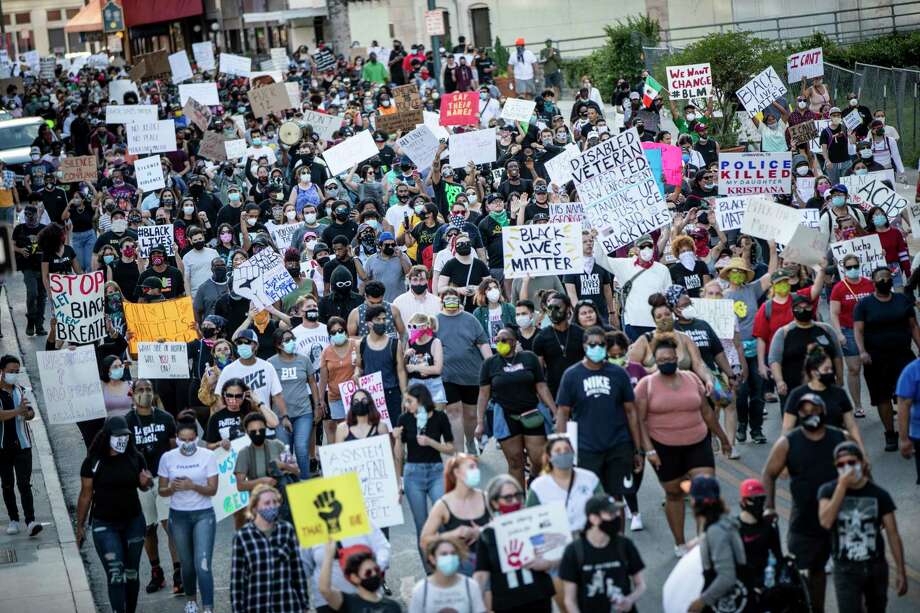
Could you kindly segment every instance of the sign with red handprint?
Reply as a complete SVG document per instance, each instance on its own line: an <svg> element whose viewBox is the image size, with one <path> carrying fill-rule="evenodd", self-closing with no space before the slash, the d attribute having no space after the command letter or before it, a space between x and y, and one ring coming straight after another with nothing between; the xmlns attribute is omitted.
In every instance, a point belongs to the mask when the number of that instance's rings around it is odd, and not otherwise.
<svg viewBox="0 0 920 613"><path fill-rule="evenodd" d="M510 572L521 569L539 558L552 561L561 559L564 548L572 539L564 503L560 501L528 508L492 519L491 525L494 530L502 572Z"/></svg>

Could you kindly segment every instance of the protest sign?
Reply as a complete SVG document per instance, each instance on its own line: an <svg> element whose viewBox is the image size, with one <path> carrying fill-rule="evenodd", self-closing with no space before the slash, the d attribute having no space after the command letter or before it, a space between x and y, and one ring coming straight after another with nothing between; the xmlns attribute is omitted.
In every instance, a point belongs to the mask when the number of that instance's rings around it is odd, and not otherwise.
<svg viewBox="0 0 920 613"><path fill-rule="evenodd" d="M877 181L880 182L888 181L894 186L894 176L892 168L883 170L875 171L860 175L853 174L840 177L840 182L848 188L848 203L860 207L865 213L871 206L864 198L865 193L861 193L866 184Z"/></svg>
<svg viewBox="0 0 920 613"><path fill-rule="evenodd" d="M216 68L213 45L211 40L192 44L192 50L198 70L203 71L211 71Z"/></svg>
<svg viewBox="0 0 920 613"><path fill-rule="evenodd" d="M809 147L811 151L817 155L819 154L823 154L821 147L819 136L827 126L828 128L831 122L826 119L814 119L815 124L816 134L809 142Z"/></svg>
<svg viewBox="0 0 920 613"><path fill-rule="evenodd" d="M807 203L809 199L815 195L815 177L803 177L795 176L794 187L795 191L793 195L797 197L803 207Z"/></svg>
<svg viewBox="0 0 920 613"><path fill-rule="evenodd" d="M449 160L452 167L461 168L471 161L476 165L495 162L497 158L496 145L496 129L491 127L486 129L478 130L450 135L448 143Z"/></svg>
<svg viewBox="0 0 920 613"><path fill-rule="evenodd" d="M313 478L287 486L286 491L300 547L306 548L325 543L332 539L339 541L348 538L368 534L371 529L357 473L351 472L331 477Z"/></svg>
<svg viewBox="0 0 920 613"><path fill-rule="evenodd" d="M303 123L312 127L314 133L318 135L324 140L332 140L334 132L340 128L342 120L336 116L309 110L303 110Z"/></svg>
<svg viewBox="0 0 920 613"><path fill-rule="evenodd" d="M352 397L358 389L362 389L370 393L376 408L380 414L383 421L392 429L393 425L390 419L386 403L385 392L383 385L382 376L380 371L361 376L356 384L353 379L349 379L339 385L339 389L342 401L346 407L350 407Z"/></svg>
<svg viewBox="0 0 920 613"><path fill-rule="evenodd" d="M450 134L447 129L440 125L440 114L437 112L423 111L423 122L439 140L447 140Z"/></svg>
<svg viewBox="0 0 920 613"><path fill-rule="evenodd" d="M228 157L226 154L224 137L222 133L211 131L205 131L202 139L199 145L198 157L204 158L216 162L225 161Z"/></svg>
<svg viewBox="0 0 920 613"><path fill-rule="evenodd" d="M537 556L549 561L560 561L566 545L572 541L572 528L569 524L564 501L559 500L550 503L527 508L494 517L490 524L493 528L502 573L510 573L520 570L527 564L535 560Z"/></svg>
<svg viewBox="0 0 920 613"><path fill-rule="evenodd" d="M106 106L106 124L123 124L127 125L133 123L156 122L158 118L158 113L156 105L125 105L121 104L117 105L110 104Z"/></svg>
<svg viewBox="0 0 920 613"><path fill-rule="evenodd" d="M288 69L290 62L289 58L287 54L287 49L283 47L270 48L270 56L275 70L285 71Z"/></svg>
<svg viewBox="0 0 920 613"><path fill-rule="evenodd" d="M292 236L304 225L303 221L291 224L274 225L269 231L272 239L279 251L283 253L291 244Z"/></svg>
<svg viewBox="0 0 920 613"><path fill-rule="evenodd" d="M670 66L666 67L667 75L667 83L670 99L710 98L713 87L711 65L707 63L678 66Z"/></svg>
<svg viewBox="0 0 920 613"><path fill-rule="evenodd" d="M577 145L570 143L565 146L564 150L548 160L544 162L544 166L550 178L550 182L560 187L564 186L568 182L572 180L570 161L581 153Z"/></svg>
<svg viewBox="0 0 920 613"><path fill-rule="evenodd" d="M455 92L442 95L441 98L439 123L443 126L466 125L479 124L479 100L477 92Z"/></svg>
<svg viewBox="0 0 920 613"><path fill-rule="evenodd" d="M736 317L734 311L734 302L730 299L710 299L692 298L691 301L696 311L696 317L709 324L720 339L733 339L736 322Z"/></svg>
<svg viewBox="0 0 920 613"><path fill-rule="evenodd" d="M189 370L187 348L186 343L178 342L169 343L147 342L138 342L138 377L149 379L189 379Z"/></svg>
<svg viewBox="0 0 920 613"><path fill-rule="evenodd" d="M188 99L193 98L201 104L208 106L216 106L220 104L219 96L216 83L211 82L199 83L179 84L179 92L180 104L185 105Z"/></svg>
<svg viewBox="0 0 920 613"><path fill-rule="evenodd" d="M737 230L741 228L749 197L741 197L719 198L715 200L715 212L719 228L724 231Z"/></svg>
<svg viewBox="0 0 920 613"><path fill-rule="evenodd" d="M795 53L787 57L787 79L790 84L797 84L804 78L808 79L824 75L823 54L822 47L808 50Z"/></svg>
<svg viewBox="0 0 920 613"><path fill-rule="evenodd" d="M153 122L146 121L127 124L128 149L130 154L135 155L164 152L172 152L177 150L176 139L175 122L172 118Z"/></svg>
<svg viewBox="0 0 920 613"><path fill-rule="evenodd" d="M766 240L773 240L778 243L787 244L794 231L800 225L801 213L798 209L776 203L767 198L755 198L749 198L742 223L741 233Z"/></svg>
<svg viewBox="0 0 920 613"><path fill-rule="evenodd" d="M422 110L413 110L411 111L401 111L396 113L381 115L376 118L376 128L382 132L389 134L402 131L403 132L411 130L419 123L423 121Z"/></svg>
<svg viewBox="0 0 920 613"><path fill-rule="evenodd" d="M136 83L130 80L114 80L109 83L109 100L115 100L120 105L124 104L123 95L130 91L137 95L139 93Z"/></svg>
<svg viewBox="0 0 920 613"><path fill-rule="evenodd" d="M219 57L219 72L226 74L249 78L251 70L251 58L225 53L221 53Z"/></svg>
<svg viewBox="0 0 920 613"><path fill-rule="evenodd" d="M53 351L36 351L35 353L45 404L44 408L48 424L69 424L106 417L105 403L100 382L94 347L90 344Z"/></svg>
<svg viewBox="0 0 920 613"><path fill-rule="evenodd" d="M195 125L203 132L207 131L211 121L212 113L208 107L200 103L191 96L186 101L183 108L183 114Z"/></svg>
<svg viewBox="0 0 920 613"><path fill-rule="evenodd" d="M39 78L43 80L52 80L55 78L56 60L54 57L40 58L40 71Z"/></svg>
<svg viewBox="0 0 920 613"><path fill-rule="evenodd" d="M299 109L301 105L301 85L296 82L283 82L289 98L290 108Z"/></svg>
<svg viewBox="0 0 920 613"><path fill-rule="evenodd" d="M670 222L671 217L666 204L656 183L635 128L611 136L613 137L585 151L570 161L570 167L577 190L584 207L586 226L597 230L599 240L607 254Z"/></svg>
<svg viewBox="0 0 920 613"><path fill-rule="evenodd" d="M130 353L137 355L137 343L144 341L176 341L189 342L198 338L197 328L194 316L191 297L186 296L181 298L152 303L136 303L125 301L124 306L127 329L133 334L130 343Z"/></svg>
<svg viewBox="0 0 920 613"><path fill-rule="evenodd" d="M754 116L758 112L763 110L774 101L786 93L786 86L779 77L772 66L768 67L743 86L737 90L737 96L750 116Z"/></svg>
<svg viewBox="0 0 920 613"><path fill-rule="evenodd" d="M424 108L420 98L420 94L417 85L413 84L409 84L392 88L391 93L396 108L399 112L412 111L420 111Z"/></svg>
<svg viewBox="0 0 920 613"><path fill-rule="evenodd" d="M897 218L908 203L907 199L885 185L880 177L860 182L855 191L850 194L852 202L854 196L859 199L859 206L867 211L873 207L878 207L882 209L890 220Z"/></svg>
<svg viewBox="0 0 920 613"><path fill-rule="evenodd" d="M443 36L445 33L444 16L444 9L436 9L434 10L428 10L424 12L424 19L426 35L430 37L439 36Z"/></svg>
<svg viewBox="0 0 920 613"><path fill-rule="evenodd" d="M96 156L92 155L80 156L66 157L61 159L59 169L62 173L60 181L63 183L86 182L93 183L97 180L97 161Z"/></svg>
<svg viewBox="0 0 920 613"><path fill-rule="evenodd" d="M508 98L502 107L501 118L511 122L529 122L530 118L533 114L536 102L534 100L530 100L515 98Z"/></svg>
<svg viewBox="0 0 920 613"><path fill-rule="evenodd" d="M158 50L146 54L142 54L135 56L135 61L143 63L144 70L141 78L147 80L159 76L164 76L171 73L171 68L167 50Z"/></svg>
<svg viewBox="0 0 920 613"><path fill-rule="evenodd" d="M253 112L255 116L261 118L273 113L279 115L289 108L291 108L290 100L285 83L273 83L273 84L249 90L248 96Z"/></svg>
<svg viewBox="0 0 920 613"><path fill-rule="evenodd" d="M144 193L164 188L165 184L161 163L161 156L156 155L136 160L134 165L137 183L138 188Z"/></svg>
<svg viewBox="0 0 920 613"><path fill-rule="evenodd" d="M662 613L686 613L702 593L704 584L703 574L704 572L700 545L696 545L680 558L668 576L662 589Z"/></svg>
<svg viewBox="0 0 920 613"><path fill-rule="evenodd" d="M739 153L721 153L718 160L719 170L718 190L719 195L738 195L763 193L772 194L791 194L792 165L790 152L741 152Z"/></svg>
<svg viewBox="0 0 920 613"><path fill-rule="evenodd" d="M425 125L421 125L408 133L397 140L397 144L402 152L409 157L411 161L415 164L420 172L431 167L439 146L439 142L432 132Z"/></svg>
<svg viewBox="0 0 920 613"><path fill-rule="evenodd" d="M245 155L247 145L245 139L236 139L232 140L224 141L224 146L227 159L234 160L238 160L246 156Z"/></svg>
<svg viewBox="0 0 920 613"><path fill-rule="evenodd" d="M644 149L644 154L648 162L651 174L654 179L659 190L664 196L665 190L663 164L660 150L656 149Z"/></svg>
<svg viewBox="0 0 920 613"><path fill-rule="evenodd" d="M868 235L830 244L830 249L837 265L841 270L843 258L848 255L853 254L859 257L862 275L871 279L872 271L879 267L887 267L885 253L881 245L879 234L870 234Z"/></svg>
<svg viewBox="0 0 920 613"><path fill-rule="evenodd" d="M370 437L319 447L319 452L323 476L328 477L351 473L357 473L369 520L375 527L382 528L404 524L402 507L399 501L399 489L390 442L388 436L372 436Z"/></svg>
<svg viewBox="0 0 920 613"><path fill-rule="evenodd" d="M263 309L271 305L296 289L297 285L285 267L281 255L272 249L263 249L235 270L233 276L233 289L237 294L249 299L256 307Z"/></svg>
<svg viewBox="0 0 920 613"><path fill-rule="evenodd" d="M142 258L148 258L151 247L165 247L168 256L174 255L173 248L173 227L170 223L165 225L154 225L152 226L144 225L137 227L138 241L138 255Z"/></svg>
<svg viewBox="0 0 920 613"><path fill-rule="evenodd" d="M813 266L819 264L825 256L827 249L827 239L823 237L820 230L803 225L799 225L796 229L782 251L783 263L790 262L808 266Z"/></svg>
<svg viewBox="0 0 920 613"><path fill-rule="evenodd" d="M503 261L505 277L512 279L530 276L535 277L554 275L579 274L583 271L581 237L581 223L570 222L559 224L532 224L520 226L506 226L502 228Z"/></svg>
<svg viewBox="0 0 920 613"><path fill-rule="evenodd" d="M177 84L192 78L193 72L187 54L183 49L168 56L168 59L171 70L173 83Z"/></svg>
<svg viewBox="0 0 920 613"><path fill-rule="evenodd" d="M247 506L249 501L250 491L239 491L234 470L240 452L251 444L248 437L242 436L231 441L229 451L219 447L214 450L214 456L218 469L218 485L216 494L212 498L212 504L215 515L215 521L219 522Z"/></svg>
<svg viewBox="0 0 920 613"><path fill-rule="evenodd" d="M663 143L658 143L642 142L642 148L647 152L653 150L659 150L661 153L661 165L664 177L664 182L669 185L679 185L682 179L683 164L682 159L683 152L681 148L675 145L670 145Z"/></svg>
<svg viewBox="0 0 920 613"><path fill-rule="evenodd" d="M844 124L848 131L853 131L857 129L862 123L862 118L857 109L855 109L842 117L842 119Z"/></svg>
<svg viewBox="0 0 920 613"><path fill-rule="evenodd" d="M576 201L570 202L549 203L549 222L552 224L570 222L576 222L581 223L584 219L584 210L581 202Z"/></svg>
<svg viewBox="0 0 920 613"><path fill-rule="evenodd" d="M363 130L357 134L326 150L322 154L331 176L335 176L364 161L377 155L378 151L369 130Z"/></svg>
<svg viewBox="0 0 920 613"><path fill-rule="evenodd" d="M820 217L821 209L800 209L801 213L801 225L812 228L819 228L820 224Z"/></svg>
<svg viewBox="0 0 920 613"><path fill-rule="evenodd" d="M23 62L34 72L39 70L40 64L41 59L40 54L37 50L30 50L24 52L20 54Z"/></svg>
<svg viewBox="0 0 920 613"><path fill-rule="evenodd" d="M324 72L328 70L332 70L335 66L336 59L331 49L327 47L317 49L313 56L314 63L317 71Z"/></svg>
<svg viewBox="0 0 920 613"><path fill-rule="evenodd" d="M105 273L101 269L91 273L81 274L65 274L49 273L49 285L52 310L54 314L56 338L62 341L68 341L82 344L94 342L106 336L104 305L105 307L104 293Z"/></svg>
<svg viewBox="0 0 920 613"><path fill-rule="evenodd" d="M810 120L789 126L790 139L795 146L807 143L818 137L818 133L815 122L814 120Z"/></svg>
<svg viewBox="0 0 920 613"><path fill-rule="evenodd" d="M907 207L909 221L912 233L914 239L920 239L920 203L909 203Z"/></svg>

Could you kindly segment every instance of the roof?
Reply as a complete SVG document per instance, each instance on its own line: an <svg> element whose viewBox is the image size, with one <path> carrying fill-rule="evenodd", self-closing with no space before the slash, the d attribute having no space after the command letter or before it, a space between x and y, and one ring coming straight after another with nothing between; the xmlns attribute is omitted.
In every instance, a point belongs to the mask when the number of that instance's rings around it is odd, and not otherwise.
<svg viewBox="0 0 920 613"><path fill-rule="evenodd" d="M102 31L101 0L89 0L89 3L82 7L74 17L67 21L64 31L72 33Z"/></svg>

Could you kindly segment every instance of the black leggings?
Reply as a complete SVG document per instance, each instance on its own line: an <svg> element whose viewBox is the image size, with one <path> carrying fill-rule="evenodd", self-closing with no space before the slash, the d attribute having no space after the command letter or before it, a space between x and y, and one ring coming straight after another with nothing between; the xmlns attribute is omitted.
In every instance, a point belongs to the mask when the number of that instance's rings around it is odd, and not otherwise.
<svg viewBox="0 0 920 613"><path fill-rule="evenodd" d="M33 522L35 518L33 499L31 487L32 459L31 449L11 449L9 450L0 450L0 485L4 501L10 521L19 521L19 516L14 486L18 486L19 492L26 524Z"/></svg>

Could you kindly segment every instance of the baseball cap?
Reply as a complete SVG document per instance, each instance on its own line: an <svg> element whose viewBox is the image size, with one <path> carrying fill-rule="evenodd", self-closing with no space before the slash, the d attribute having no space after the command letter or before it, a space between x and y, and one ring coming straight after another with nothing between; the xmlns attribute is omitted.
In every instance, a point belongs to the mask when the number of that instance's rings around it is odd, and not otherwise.
<svg viewBox="0 0 920 613"><path fill-rule="evenodd" d="M242 339L258 344L258 338L255 331L250 329L244 329L237 334L234 338L235 341Z"/></svg>
<svg viewBox="0 0 920 613"><path fill-rule="evenodd" d="M585 505L585 515L598 515L602 512L618 513L620 506L613 498L614 497L604 494L596 494L589 499Z"/></svg>
<svg viewBox="0 0 920 613"><path fill-rule="evenodd" d="M841 114L842 112L840 108L835 106L830 109L829 112L830 115L835 114Z"/></svg>
<svg viewBox="0 0 920 613"><path fill-rule="evenodd" d="M782 280L789 280L792 275L786 270L781 268L771 273L770 280L771 284L774 284Z"/></svg>
<svg viewBox="0 0 920 613"><path fill-rule="evenodd" d="M826 406L823 400L819 395L812 393L806 393L801 396L796 403L795 408L797 410L803 404L807 402L826 410Z"/></svg>
<svg viewBox="0 0 920 613"><path fill-rule="evenodd" d="M650 235L647 234L640 237L635 243L637 247L641 247L642 245L647 244L654 246L654 241Z"/></svg>
<svg viewBox="0 0 920 613"><path fill-rule="evenodd" d="M806 304L811 305L811 301L809 297L799 294L794 294L792 298L792 303L793 307L800 304Z"/></svg>
<svg viewBox="0 0 920 613"><path fill-rule="evenodd" d="M697 502L705 502L718 500L720 496L720 488L717 480L713 477L701 476L696 476L692 480L682 482L681 487L684 492L689 494L692 499Z"/></svg>
<svg viewBox="0 0 920 613"><path fill-rule="evenodd" d="M381 233L378 237L378 241L382 243L383 242L389 240L393 241L395 238L391 232L386 231Z"/></svg>
<svg viewBox="0 0 920 613"><path fill-rule="evenodd" d="M636 92L631 92L629 96L630 100L639 100L640 98L639 94Z"/></svg>
<svg viewBox="0 0 920 613"><path fill-rule="evenodd" d="M141 288L146 289L158 289L162 290L162 283L159 277L151 276L144 280L141 284Z"/></svg>
<svg viewBox="0 0 920 613"><path fill-rule="evenodd" d="M848 194L848 189L846 185L841 183L833 185L830 189L830 193L837 192L849 195Z"/></svg>
<svg viewBox="0 0 920 613"><path fill-rule="evenodd" d="M105 430L111 435L121 436L126 435L130 435L131 431L124 417L116 415L108 418L105 423Z"/></svg>
<svg viewBox="0 0 920 613"><path fill-rule="evenodd" d="M748 498L758 496L766 496L766 491L764 485L757 479L752 478L744 480L740 485L739 490L740 498Z"/></svg>

